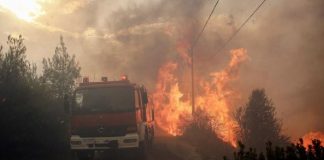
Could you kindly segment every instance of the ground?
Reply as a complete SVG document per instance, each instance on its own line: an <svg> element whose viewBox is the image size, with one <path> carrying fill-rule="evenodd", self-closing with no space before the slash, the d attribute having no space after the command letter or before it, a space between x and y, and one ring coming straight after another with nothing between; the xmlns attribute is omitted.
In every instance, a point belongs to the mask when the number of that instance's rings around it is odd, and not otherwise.
<svg viewBox="0 0 324 160"><path fill-rule="evenodd" d="M158 130L155 139L154 143L152 147L149 151L147 160L201 160L200 156L196 153L194 147L183 141L176 137L167 134L160 130ZM115 153L105 154L99 153L95 156L95 160L132 160L134 159L134 155L128 152L117 152L119 153Z"/></svg>

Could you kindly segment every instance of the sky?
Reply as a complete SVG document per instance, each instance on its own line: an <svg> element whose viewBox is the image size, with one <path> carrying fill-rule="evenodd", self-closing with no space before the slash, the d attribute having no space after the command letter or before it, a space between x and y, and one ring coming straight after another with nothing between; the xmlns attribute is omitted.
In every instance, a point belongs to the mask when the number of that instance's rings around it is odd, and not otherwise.
<svg viewBox="0 0 324 160"><path fill-rule="evenodd" d="M53 56L55 48L58 44L60 35L63 35L69 54L75 54L82 68L82 75L97 79L103 75L116 79L122 74L127 74L132 81L145 83L150 90L154 90L158 71L162 64L171 59L180 60L176 47L179 41L191 43L202 27L215 2L211 0L123 0L116 1L107 0L0 0L0 45L6 46L6 40L9 34L16 36L20 34L24 37L27 50L27 59L38 65L38 72L42 73L42 59ZM261 8L227 46L221 52L217 51L261 2L260 0L220 0L218 5L194 51L197 64L196 71L199 76L208 76L209 72L218 70L224 67L230 58L229 51L236 48L247 48L248 61L241 66L239 78L233 85L239 89L242 99L237 105L244 105L251 91L256 88L264 88L276 107L278 118L282 120L284 132L293 137L299 137L310 131L324 131L324 102L324 44L324 0L267 0Z"/></svg>

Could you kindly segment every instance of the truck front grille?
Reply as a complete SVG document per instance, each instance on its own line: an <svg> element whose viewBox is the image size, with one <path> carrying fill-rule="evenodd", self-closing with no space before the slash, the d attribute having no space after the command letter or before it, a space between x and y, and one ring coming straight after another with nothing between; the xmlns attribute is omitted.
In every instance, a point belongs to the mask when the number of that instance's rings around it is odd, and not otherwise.
<svg viewBox="0 0 324 160"><path fill-rule="evenodd" d="M126 130L127 126L117 126L113 127L109 126L110 127L102 126L96 126L98 127L82 128L77 129L73 130L76 132L74 134L78 135L81 137L108 137L125 136L126 134Z"/></svg>

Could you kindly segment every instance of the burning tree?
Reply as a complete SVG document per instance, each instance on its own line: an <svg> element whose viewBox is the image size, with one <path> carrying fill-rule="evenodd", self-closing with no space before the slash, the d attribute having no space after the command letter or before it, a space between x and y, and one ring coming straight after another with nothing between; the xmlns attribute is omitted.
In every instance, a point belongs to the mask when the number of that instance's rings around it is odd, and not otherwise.
<svg viewBox="0 0 324 160"><path fill-rule="evenodd" d="M210 114L201 108L197 108L197 109L190 119L185 118L187 117L182 117L185 122L183 128L183 134L181 138L195 146L197 151L203 159L220 159L225 155L229 156L233 152L234 148L231 144L227 143L220 138L215 135L215 126L214 117L210 116Z"/></svg>
<svg viewBox="0 0 324 160"><path fill-rule="evenodd" d="M277 145L281 145L288 144L289 138L281 134L282 127L281 123L275 116L275 109L274 105L270 99L266 95L264 89L257 89L253 90L248 102L245 106L238 109L235 117L236 117L241 129L239 133L241 137L243 142L249 146L261 149L266 142L271 141Z"/></svg>
<svg viewBox="0 0 324 160"><path fill-rule="evenodd" d="M240 66L247 58L247 51L243 48L231 50L231 58L227 65L222 70L209 73L206 77L202 76L196 80L199 84L199 93L197 93L195 101L197 108L205 111L210 118L212 123L211 128L216 136L235 147L237 141L235 131L237 129L238 125L235 120L231 115L231 109L233 106L232 102L239 95L237 90L231 85L238 77ZM182 117L191 117L191 101L185 96L190 94L184 92L189 90L181 79L185 79L186 75L182 72L179 72L180 64L176 62L172 61L168 62L159 69L158 80L155 92L152 95L156 109L157 124L165 131L172 135L182 135L184 130L180 128L184 122Z"/></svg>

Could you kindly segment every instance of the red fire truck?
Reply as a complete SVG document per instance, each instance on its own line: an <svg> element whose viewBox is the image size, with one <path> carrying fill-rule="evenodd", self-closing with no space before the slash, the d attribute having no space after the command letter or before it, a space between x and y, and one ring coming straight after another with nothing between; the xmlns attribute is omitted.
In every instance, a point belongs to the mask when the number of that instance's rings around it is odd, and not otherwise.
<svg viewBox="0 0 324 160"><path fill-rule="evenodd" d="M154 136L154 111L152 106L148 102L147 92L144 86L131 83L127 78L127 76L122 76L121 80L117 81L108 81L106 77L103 77L101 82L89 82L89 78L84 78L83 81L76 90L71 104L65 102L65 107L70 113L70 145L73 152L80 159L89 159L93 158L95 151L130 149L135 150L138 156L145 157L147 147L152 143Z"/></svg>

